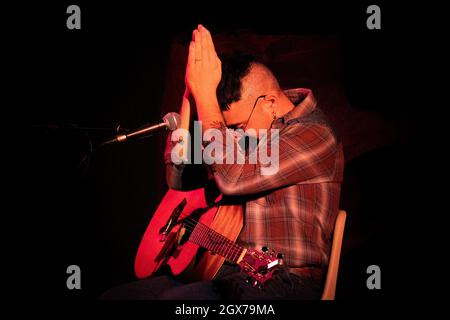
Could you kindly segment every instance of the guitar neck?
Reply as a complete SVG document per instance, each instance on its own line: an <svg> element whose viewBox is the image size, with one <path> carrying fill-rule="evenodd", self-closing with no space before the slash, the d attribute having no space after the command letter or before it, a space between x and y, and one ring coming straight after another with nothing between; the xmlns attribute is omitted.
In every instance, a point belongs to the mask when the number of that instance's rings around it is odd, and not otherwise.
<svg viewBox="0 0 450 320"><path fill-rule="evenodd" d="M245 253L246 249L238 245L229 239L220 234L212 229L201 223L197 223L197 224L188 240L212 252L221 256L234 263L239 263Z"/></svg>

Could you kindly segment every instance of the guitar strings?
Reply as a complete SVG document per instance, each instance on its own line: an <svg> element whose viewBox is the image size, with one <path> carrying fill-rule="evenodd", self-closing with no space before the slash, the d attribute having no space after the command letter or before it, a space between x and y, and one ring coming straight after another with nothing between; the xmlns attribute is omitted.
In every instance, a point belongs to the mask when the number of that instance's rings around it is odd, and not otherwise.
<svg viewBox="0 0 450 320"><path fill-rule="evenodd" d="M179 218L183 218L187 223L184 223L186 230L191 231L191 237L196 227L199 226L198 231L199 232L198 239L205 238L215 243L219 244L219 247L217 251L215 251L214 244L212 248L218 255L221 248L225 249L224 255L228 260L227 253L231 253L231 259L229 260L235 261L235 256L237 256L236 259L238 258L243 249L232 241L201 222L193 219L186 215L183 217L181 214ZM224 245L220 245L219 240L221 240ZM214 235L219 239L212 239ZM210 232L214 234L207 234ZM200 242L196 244L201 245Z"/></svg>
<svg viewBox="0 0 450 320"><path fill-rule="evenodd" d="M243 248L238 245L229 239L217 232L213 229L207 226L200 221L195 220L187 215L183 215L183 211L178 218L178 219L182 218L187 220L187 221L192 223L188 226L192 227L192 229L185 228L193 233L196 226L200 224L198 232L200 233L199 237L205 237L205 229L207 238L214 242L218 242L218 240L223 239L222 242L225 242L225 248L228 252L232 251L230 252L234 255L232 256L237 255L236 259L238 258L243 249ZM217 240L212 239L211 235L207 235L208 231L212 231L213 235L220 238ZM196 209L195 207L190 208L189 204L183 210L184 212L188 208L190 209L187 211L192 211ZM202 245L199 242L198 245ZM199 229L202 227L202 230Z"/></svg>
<svg viewBox="0 0 450 320"><path fill-rule="evenodd" d="M224 255L228 258L227 252L232 255L230 260L235 260L235 256L237 256L236 259L238 258L243 249L239 246L230 240L204 224L191 218L186 218L189 224L185 224L187 230L191 231L192 235L196 226L198 226L198 233L197 239L192 240L199 240L198 242L205 238L215 243L220 245L217 251L214 243L212 249L218 254L221 250L219 249L224 249ZM218 243L221 239L223 244ZM216 239L212 238L216 235ZM210 231L214 234L209 234ZM196 244L201 245L201 242Z"/></svg>
<svg viewBox="0 0 450 320"><path fill-rule="evenodd" d="M203 223L192 218L187 214L183 215L181 212L177 220L181 218L185 221L182 222L186 230L191 232L189 239L192 242L204 247L201 243L202 240L205 239L213 242L211 249L207 249L222 256L231 261L236 263L243 251L245 249L234 242ZM194 235L194 230L199 230L195 235L195 239L191 240L191 236ZM219 246L218 250L215 250L215 245L218 244ZM226 251L222 254L220 252L221 248ZM231 255L231 259L229 257L228 253ZM221 245L220 240L222 243Z"/></svg>
<svg viewBox="0 0 450 320"><path fill-rule="evenodd" d="M200 233L199 238L204 237L213 242L211 247L212 251L220 254L221 251L224 251L224 256L230 260L235 261L240 255L243 249L239 246L227 238L213 230L209 228L203 224L200 224L199 233ZM213 231L213 234L211 236L210 231ZM218 248L215 247L218 246Z"/></svg>

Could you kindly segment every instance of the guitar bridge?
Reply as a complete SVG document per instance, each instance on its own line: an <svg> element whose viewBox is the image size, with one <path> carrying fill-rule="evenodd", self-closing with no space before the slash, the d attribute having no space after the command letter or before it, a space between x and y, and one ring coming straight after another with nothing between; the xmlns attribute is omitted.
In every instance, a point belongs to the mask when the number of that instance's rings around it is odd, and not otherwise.
<svg viewBox="0 0 450 320"><path fill-rule="evenodd" d="M170 217L167 222L160 230L160 236L159 241L162 242L166 241L168 235L176 224L183 210L187 203L187 201L185 197L177 206L173 211Z"/></svg>

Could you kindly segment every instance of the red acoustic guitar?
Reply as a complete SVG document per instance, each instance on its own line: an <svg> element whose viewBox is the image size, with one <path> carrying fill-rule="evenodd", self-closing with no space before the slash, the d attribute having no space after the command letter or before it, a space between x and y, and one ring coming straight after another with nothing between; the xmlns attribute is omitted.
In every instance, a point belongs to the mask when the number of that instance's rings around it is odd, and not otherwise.
<svg viewBox="0 0 450 320"><path fill-rule="evenodd" d="M264 247L262 252L252 249L243 248L235 243L243 225L243 209L241 205L226 204L221 195L210 195L206 187L186 192L169 190L160 204L150 222L141 241L135 260L135 273L138 278L145 278L152 275L163 265L168 265L174 276L181 276L193 281L213 279L225 260L238 264L247 275L252 285L262 285L271 278L273 273L282 262L282 255L270 252Z"/></svg>

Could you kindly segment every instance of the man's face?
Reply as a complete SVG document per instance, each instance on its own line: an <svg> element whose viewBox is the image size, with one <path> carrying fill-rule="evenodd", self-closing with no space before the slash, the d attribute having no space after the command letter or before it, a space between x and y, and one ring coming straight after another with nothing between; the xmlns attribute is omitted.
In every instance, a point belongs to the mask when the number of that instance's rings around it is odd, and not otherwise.
<svg viewBox="0 0 450 320"><path fill-rule="evenodd" d="M254 129L257 131L260 129L268 129L272 123L270 116L268 116L263 104L267 103L262 96L249 95L244 98L236 102L230 104L228 110L222 112L227 126L234 129Z"/></svg>
<svg viewBox="0 0 450 320"><path fill-rule="evenodd" d="M243 129L247 126L248 128L247 121L249 120L250 114L252 110L253 105L247 101L241 99L240 101L234 102L229 105L229 109L222 112L227 126L234 129Z"/></svg>

